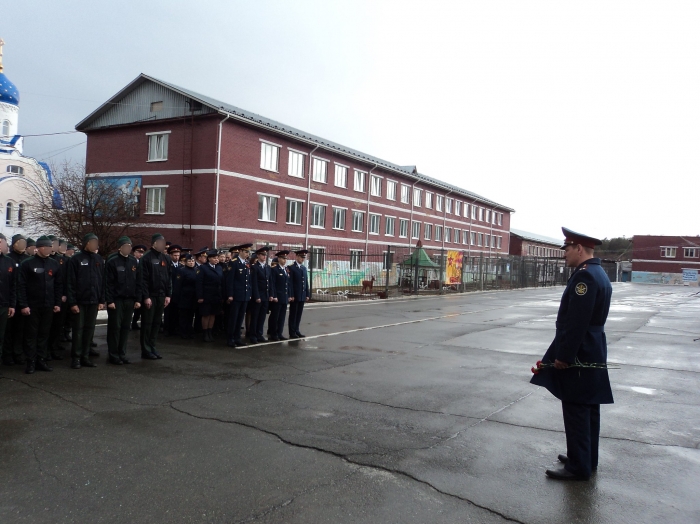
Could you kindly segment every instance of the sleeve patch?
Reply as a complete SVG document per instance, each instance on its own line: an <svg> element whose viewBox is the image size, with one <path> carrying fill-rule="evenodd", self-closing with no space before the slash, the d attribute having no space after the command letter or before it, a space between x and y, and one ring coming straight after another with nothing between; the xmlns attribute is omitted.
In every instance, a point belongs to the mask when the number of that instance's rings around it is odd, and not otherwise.
<svg viewBox="0 0 700 524"><path fill-rule="evenodd" d="M577 295L582 296L586 294L588 289L586 284L584 283L580 283L575 286L575 291Z"/></svg>

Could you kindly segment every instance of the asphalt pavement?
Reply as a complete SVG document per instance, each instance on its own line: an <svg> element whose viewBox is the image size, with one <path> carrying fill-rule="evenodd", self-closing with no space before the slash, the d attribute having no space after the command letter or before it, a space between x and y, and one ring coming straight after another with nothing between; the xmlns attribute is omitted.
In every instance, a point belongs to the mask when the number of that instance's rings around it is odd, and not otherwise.
<svg viewBox="0 0 700 524"><path fill-rule="evenodd" d="M68 360L54 362L54 372L25 375L19 367L0 367L0 523L463 523L700 523L700 297L697 288L615 284L607 331L610 361L621 367L610 371L615 404L602 407L600 469L589 482L558 482L543 474L566 449L560 403L545 390L529 384L531 366L542 356L554 335L554 323L562 288L475 293L414 299L312 305L306 309L301 327L308 339L233 349L222 344L160 337L161 361L140 361L137 331L131 336L128 367L105 363L105 327L98 327L96 340L102 353L96 369L70 370Z"/></svg>

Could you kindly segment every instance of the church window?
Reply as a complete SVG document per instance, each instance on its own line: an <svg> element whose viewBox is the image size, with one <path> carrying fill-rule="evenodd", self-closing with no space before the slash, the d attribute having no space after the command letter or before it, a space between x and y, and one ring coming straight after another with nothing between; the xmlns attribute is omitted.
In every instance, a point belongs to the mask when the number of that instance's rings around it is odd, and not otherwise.
<svg viewBox="0 0 700 524"><path fill-rule="evenodd" d="M9 120L4 120L2 123L2 135L8 137L10 134L10 124Z"/></svg>
<svg viewBox="0 0 700 524"><path fill-rule="evenodd" d="M9 173L22 175L23 173L23 169L21 166L13 165L8 165L5 170Z"/></svg>

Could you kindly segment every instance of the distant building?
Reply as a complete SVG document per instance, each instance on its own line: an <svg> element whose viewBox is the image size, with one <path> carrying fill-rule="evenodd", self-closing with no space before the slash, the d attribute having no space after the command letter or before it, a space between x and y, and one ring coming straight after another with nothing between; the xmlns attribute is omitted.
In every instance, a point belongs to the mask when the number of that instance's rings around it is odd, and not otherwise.
<svg viewBox="0 0 700 524"><path fill-rule="evenodd" d="M18 132L19 102L20 98L18 89L3 72L2 49L4 42L0 38L0 204L1 208L0 223L0 231L9 238L16 233L27 234L25 219L32 199L38 197L51 198L51 174L48 165L23 155L23 138Z"/></svg>
<svg viewBox="0 0 700 524"><path fill-rule="evenodd" d="M642 283L667 284L698 286L698 270L700 270L700 236L661 236L635 235L633 239L632 282Z"/></svg>
<svg viewBox="0 0 700 524"><path fill-rule="evenodd" d="M512 228L510 229L510 243L509 254L520 256L528 256L550 258L562 258L565 252L561 249L564 239L557 239L536 234Z"/></svg>

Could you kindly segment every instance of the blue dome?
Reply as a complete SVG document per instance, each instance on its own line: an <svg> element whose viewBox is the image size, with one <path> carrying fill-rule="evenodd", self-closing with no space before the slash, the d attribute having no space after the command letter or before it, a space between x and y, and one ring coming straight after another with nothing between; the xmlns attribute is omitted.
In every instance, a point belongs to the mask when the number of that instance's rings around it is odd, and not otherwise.
<svg viewBox="0 0 700 524"><path fill-rule="evenodd" d="M14 105L19 106L19 93L17 88L7 77L4 73L0 73L0 102L2 102Z"/></svg>

